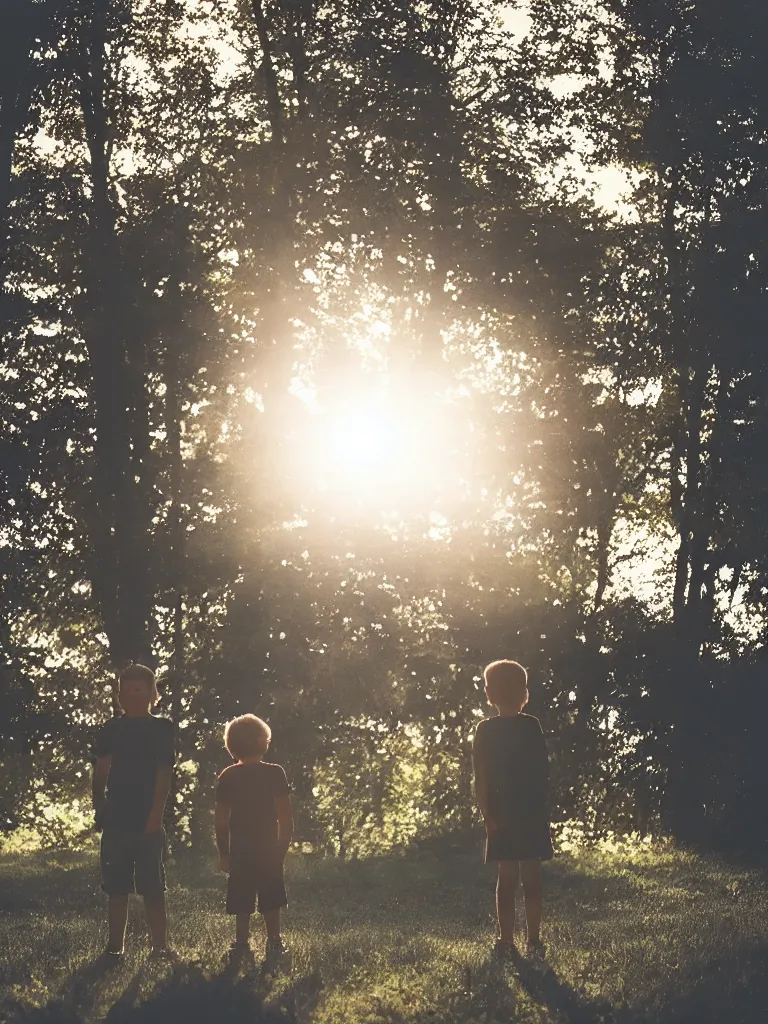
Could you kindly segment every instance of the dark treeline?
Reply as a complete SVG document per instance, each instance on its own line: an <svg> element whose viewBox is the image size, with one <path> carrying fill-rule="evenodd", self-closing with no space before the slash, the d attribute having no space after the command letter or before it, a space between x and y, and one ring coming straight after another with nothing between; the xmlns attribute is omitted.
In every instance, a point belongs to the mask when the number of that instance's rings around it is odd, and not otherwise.
<svg viewBox="0 0 768 1024"><path fill-rule="evenodd" d="M768 581L768 83L762 46L768 19L760 0L534 0L518 6L486 0L220 0L5 0L0 15L0 582L0 806L5 832L31 826L48 842L77 837L90 726L110 714L114 668L134 658L161 670L164 712L177 722L182 755L175 812L177 836L195 844L209 829L210 785L223 764L220 725L246 709L266 716L298 794L301 838L348 855L401 846L472 822L467 744L482 705L480 668L496 656L515 656L531 669L532 705L550 738L558 820L578 822L586 833L664 831L684 841L760 850L766 838L763 751ZM358 428L381 405L402 433L397 458L376 462ZM332 435L335 414L351 408L345 434Z"/></svg>

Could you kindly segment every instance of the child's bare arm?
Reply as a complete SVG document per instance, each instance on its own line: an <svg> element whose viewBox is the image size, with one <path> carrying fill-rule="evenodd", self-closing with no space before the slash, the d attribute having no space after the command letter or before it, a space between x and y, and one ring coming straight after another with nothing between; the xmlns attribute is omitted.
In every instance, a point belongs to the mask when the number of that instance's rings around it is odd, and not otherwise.
<svg viewBox="0 0 768 1024"><path fill-rule="evenodd" d="M487 771L487 759L482 727L477 729L473 743L473 757L475 788L476 799L484 819L488 822L490 821L490 810L489 791Z"/></svg>
<svg viewBox="0 0 768 1024"><path fill-rule="evenodd" d="M152 806L145 827L145 834L150 835L159 832L162 826L162 820L165 806L172 782L173 768L169 765L159 765L157 771Z"/></svg>
<svg viewBox="0 0 768 1024"><path fill-rule="evenodd" d="M92 781L92 797L97 829L101 827L101 820L106 800L106 787L111 765L111 755L97 757L93 770Z"/></svg>
<svg viewBox="0 0 768 1024"><path fill-rule="evenodd" d="M276 797L275 802L278 820L279 832L279 847L282 855L285 856L290 846L292 839L294 826L290 796L287 793Z"/></svg>
<svg viewBox="0 0 768 1024"><path fill-rule="evenodd" d="M229 872L230 813L230 809L229 805L217 801L215 805L215 828L216 842L219 855L220 869L225 872Z"/></svg>
<svg viewBox="0 0 768 1024"><path fill-rule="evenodd" d="M539 726L539 739L536 750L536 760L537 762L535 766L540 785L542 797L545 802L548 802L549 796L549 779L550 771L548 751L545 738Z"/></svg>

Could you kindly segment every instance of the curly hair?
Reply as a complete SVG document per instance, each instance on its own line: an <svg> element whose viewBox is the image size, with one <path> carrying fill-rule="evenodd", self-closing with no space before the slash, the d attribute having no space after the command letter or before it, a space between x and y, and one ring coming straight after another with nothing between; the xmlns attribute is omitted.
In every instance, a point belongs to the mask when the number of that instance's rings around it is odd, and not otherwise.
<svg viewBox="0 0 768 1024"><path fill-rule="evenodd" d="M232 757L239 760L245 757L255 757L262 756L266 751L271 740L271 730L268 724L253 714L248 714L237 717L226 724L224 735L225 745Z"/></svg>

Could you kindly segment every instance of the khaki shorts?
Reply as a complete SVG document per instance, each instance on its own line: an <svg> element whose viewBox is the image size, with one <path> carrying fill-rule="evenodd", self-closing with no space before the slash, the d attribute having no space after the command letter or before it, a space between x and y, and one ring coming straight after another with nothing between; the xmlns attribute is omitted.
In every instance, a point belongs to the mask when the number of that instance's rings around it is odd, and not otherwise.
<svg viewBox="0 0 768 1024"><path fill-rule="evenodd" d="M283 858L274 852L259 851L251 853L240 852L231 856L227 889L226 910L228 914L253 914L257 908L261 914L287 906L287 895L284 882Z"/></svg>
<svg viewBox="0 0 768 1024"><path fill-rule="evenodd" d="M148 836L141 832L132 832L106 828L102 834L100 854L101 886L108 895L126 895L135 892L142 896L150 898L161 898L166 888L164 862L165 834L162 829L157 833Z"/></svg>

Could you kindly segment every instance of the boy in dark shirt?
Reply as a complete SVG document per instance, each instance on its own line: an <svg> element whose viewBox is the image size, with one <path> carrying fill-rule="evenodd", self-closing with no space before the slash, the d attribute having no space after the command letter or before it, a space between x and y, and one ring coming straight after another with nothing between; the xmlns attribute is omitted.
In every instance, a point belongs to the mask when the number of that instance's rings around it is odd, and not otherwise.
<svg viewBox="0 0 768 1024"><path fill-rule="evenodd" d="M123 955L129 893L136 892L143 897L153 956L168 956L166 944L165 874L163 860L165 840L162 818L171 783L174 760L174 728L171 721L151 715L151 709L158 699L154 673L143 665L133 664L120 673L118 698L122 714L103 725L96 735L92 790L97 829L102 830L100 857L102 887L109 897L109 939L106 955L117 958Z"/></svg>
<svg viewBox="0 0 768 1024"><path fill-rule="evenodd" d="M518 882L523 883L529 954L543 956L545 952L540 936L542 905L541 861L553 857L548 810L548 758L542 730L537 719L521 712L528 700L527 672L515 661L503 660L488 665L484 672L486 698L497 710L496 716L483 721L477 726L473 747L476 797L487 827L485 862L498 862L497 905L500 951L515 953L515 899Z"/></svg>
<svg viewBox="0 0 768 1024"><path fill-rule="evenodd" d="M257 908L264 919L267 933L266 961L275 963L287 950L280 935L280 910L288 904L284 881L284 861L292 838L293 822L288 783L282 766L263 761L271 739L271 730L265 722L253 715L244 715L229 722L225 730L225 746L236 762L221 773L216 787L215 824L220 869L228 875L226 912L236 917L236 938L231 948L235 954L249 950L250 918Z"/></svg>

